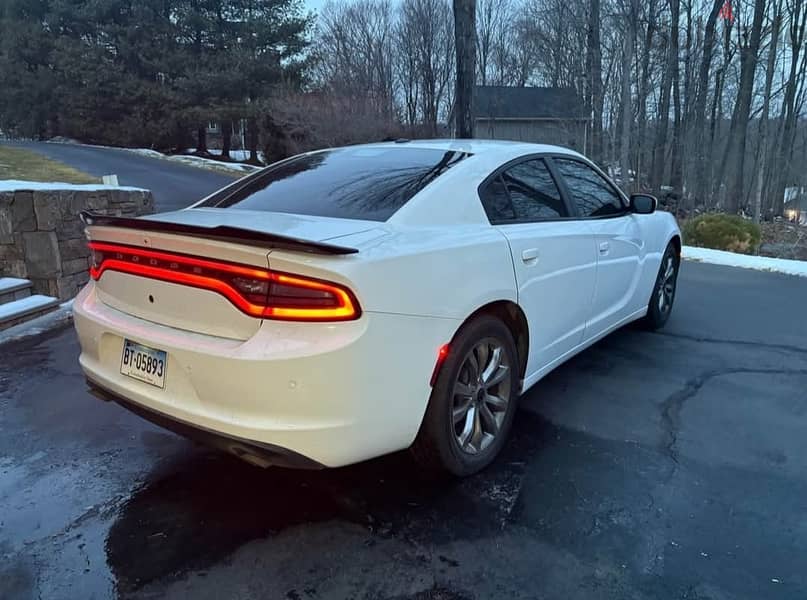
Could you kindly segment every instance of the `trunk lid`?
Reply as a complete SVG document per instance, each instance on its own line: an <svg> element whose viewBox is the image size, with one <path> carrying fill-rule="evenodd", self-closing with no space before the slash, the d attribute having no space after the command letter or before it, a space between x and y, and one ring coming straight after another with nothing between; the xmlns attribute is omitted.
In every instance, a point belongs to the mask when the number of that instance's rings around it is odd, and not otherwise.
<svg viewBox="0 0 807 600"><path fill-rule="evenodd" d="M298 255L324 254L334 256L357 253L355 249L325 242L378 227L378 223L354 220L311 217L287 214L227 209L186 209L137 219L131 219L84 214L89 241L157 252L169 253L269 269L268 256L274 247ZM225 338L246 340L257 332L262 320L241 311L226 297L215 291L108 269L103 271L95 283L98 297L103 303L123 312L161 325ZM127 263L136 260L148 268L147 262L157 265L168 265L147 255L136 259L113 248L103 253Z"/></svg>

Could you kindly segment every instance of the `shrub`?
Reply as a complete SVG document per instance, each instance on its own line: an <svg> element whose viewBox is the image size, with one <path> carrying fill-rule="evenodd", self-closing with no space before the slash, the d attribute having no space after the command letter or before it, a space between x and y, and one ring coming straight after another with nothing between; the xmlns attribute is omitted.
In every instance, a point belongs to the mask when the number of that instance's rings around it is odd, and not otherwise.
<svg viewBox="0 0 807 600"><path fill-rule="evenodd" d="M757 250L761 236L760 227L751 221L736 215L714 213L701 215L689 220L684 224L683 231L684 243L688 245L715 249L746 254L754 254Z"/></svg>

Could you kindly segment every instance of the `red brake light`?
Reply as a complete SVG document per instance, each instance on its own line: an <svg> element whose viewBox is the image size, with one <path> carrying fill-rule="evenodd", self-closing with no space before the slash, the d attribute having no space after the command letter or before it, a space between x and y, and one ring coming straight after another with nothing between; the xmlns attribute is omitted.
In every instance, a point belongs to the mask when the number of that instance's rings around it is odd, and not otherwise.
<svg viewBox="0 0 807 600"><path fill-rule="evenodd" d="M248 266L169 252L98 242L90 242L92 257L91 277L98 281L106 271L110 270L212 291L222 295L241 311L253 317L284 320L321 321L351 320L360 317L360 308L353 294L347 288L335 283Z"/></svg>

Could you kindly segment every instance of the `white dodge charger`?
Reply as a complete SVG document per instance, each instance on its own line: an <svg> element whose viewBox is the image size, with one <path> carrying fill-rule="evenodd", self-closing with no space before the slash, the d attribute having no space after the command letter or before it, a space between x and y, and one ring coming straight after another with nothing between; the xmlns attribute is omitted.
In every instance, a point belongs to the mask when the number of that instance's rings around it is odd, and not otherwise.
<svg viewBox="0 0 807 600"><path fill-rule="evenodd" d="M681 236L673 216L656 210L653 196L626 196L584 156L560 147L511 142L432 140L372 144L310 152L277 163L236 182L187 209L138 219L83 214L92 253L91 280L74 302L75 323L82 349L80 362L92 391L166 427L217 446L260 466L337 467L407 448L424 464L459 476L485 467L503 447L515 416L518 396L561 363L624 324L640 319L650 328L662 327L671 313L680 259Z"/></svg>

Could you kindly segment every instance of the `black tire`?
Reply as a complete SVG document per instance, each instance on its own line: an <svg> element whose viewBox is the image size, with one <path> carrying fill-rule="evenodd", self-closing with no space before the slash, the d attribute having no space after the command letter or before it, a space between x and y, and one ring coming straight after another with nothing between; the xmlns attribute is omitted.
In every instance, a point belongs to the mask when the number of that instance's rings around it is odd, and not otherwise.
<svg viewBox="0 0 807 600"><path fill-rule="evenodd" d="M503 447L509 434L516 409L520 380L518 356L511 332L500 319L487 315L482 315L465 324L453 339L432 391L427 409L417 437L410 450L416 461L429 471L446 473L460 477L468 476L481 470L491 463ZM503 373L495 364L496 348L500 349L501 366L507 366L507 382L492 383L489 388L482 381L486 368L474 370L474 365L484 361L483 349L487 346L488 366L491 374L488 381L493 382ZM464 450L460 440L470 427L470 432ZM461 415L464 408L465 416L455 424L454 415ZM458 393L456 389L474 391L468 394ZM499 427L494 434L486 433L494 428L494 423ZM501 400L506 397L506 407L501 408ZM482 371L471 385L471 378Z"/></svg>
<svg viewBox="0 0 807 600"><path fill-rule="evenodd" d="M680 261L680 257L675 245L671 242L665 250L649 302L647 314L641 322L644 327L649 330L656 330L662 328L666 323L671 313L675 298ZM671 264L672 269L671 274L669 270ZM662 293L664 299L662 303Z"/></svg>

